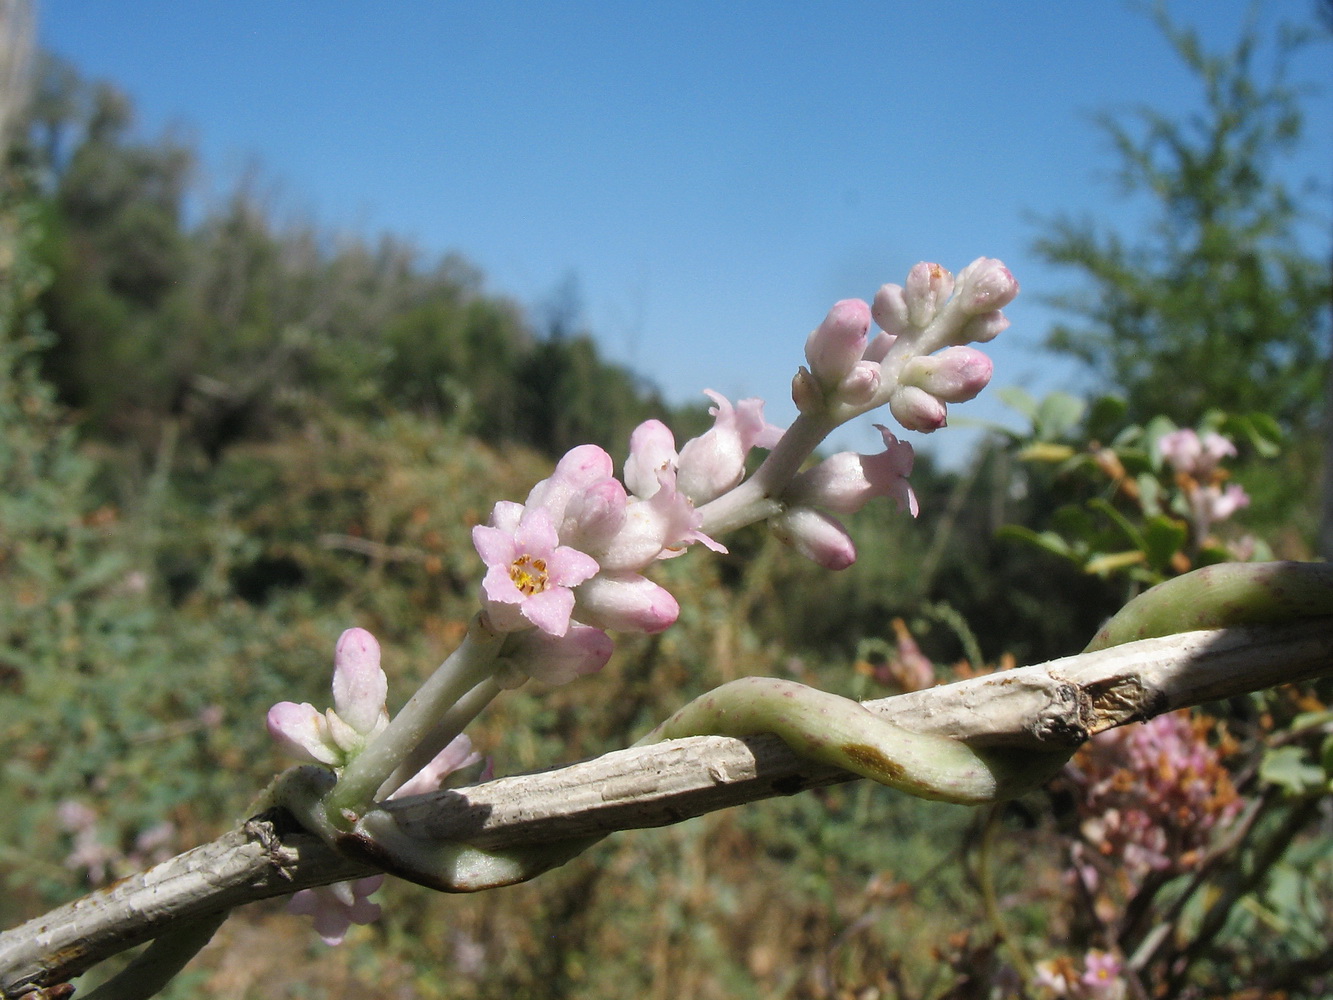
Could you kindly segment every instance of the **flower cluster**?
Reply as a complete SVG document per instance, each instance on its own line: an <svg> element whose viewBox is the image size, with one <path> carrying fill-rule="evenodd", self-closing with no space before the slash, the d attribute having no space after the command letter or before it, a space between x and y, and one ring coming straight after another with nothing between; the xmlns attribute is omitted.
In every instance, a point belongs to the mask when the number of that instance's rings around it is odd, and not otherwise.
<svg viewBox="0 0 1333 1000"><path fill-rule="evenodd" d="M65 867L74 871L82 871L88 883L94 886L101 885L126 873L136 871L165 860L172 855L170 848L176 836L176 826L167 820L140 832L135 838L133 848L125 853L107 842L95 811L84 802L68 798L58 804L56 812L59 824L72 838L72 849L65 859Z"/></svg>
<svg viewBox="0 0 1333 1000"><path fill-rule="evenodd" d="M1242 805L1218 749L1206 739L1210 724L1183 711L1160 716L1144 724L1121 727L1096 736L1075 757L1068 769L1079 792L1080 831L1093 852L1076 851L1078 874L1089 891L1095 891L1101 881L1095 857L1113 859L1121 876L1135 882L1151 871L1173 874L1193 868L1214 830L1231 820Z"/></svg>
<svg viewBox="0 0 1333 1000"><path fill-rule="evenodd" d="M993 370L990 358L966 344L991 340L1010 325L1000 310L1017 296L1020 286L1001 261L980 257L956 276L938 264L923 262L912 267L905 286L886 284L877 292L872 305L854 299L837 303L806 343L807 368L802 368L793 384L793 398L802 412L811 413L833 405L863 412L887 403L893 415L906 429L929 433L946 425L947 403L971 400L988 384ZM867 335L872 318L882 331L872 338Z"/></svg>
<svg viewBox="0 0 1333 1000"><path fill-rule="evenodd" d="M744 400L735 406L712 391L714 427L677 450L672 432L661 421L649 420L633 431L623 481L615 477L611 456L593 444L575 447L559 461L551 477L536 484L523 504L501 501L495 505L488 524L473 528L474 545L488 568L482 584L482 604L491 629L512 634L504 657L524 673L555 684L601 668L612 651L607 631L658 633L673 623L680 610L673 596L642 573L657 560L675 557L696 541L721 552L724 548L703 533L700 506L741 482L750 450L775 445L783 431L763 420L761 400Z"/></svg>
<svg viewBox="0 0 1333 1000"><path fill-rule="evenodd" d="M1177 483L1181 487L1187 508L1186 513L1193 528L1195 538L1201 542L1206 538L1212 525L1229 518L1239 510L1249 505L1251 499L1238 484L1223 485L1229 475L1220 465L1221 459L1237 455L1235 445L1226 437L1211 431L1201 435L1191 429L1181 429L1163 435L1158 442L1159 451L1175 472Z"/></svg>
<svg viewBox="0 0 1333 1000"><path fill-rule="evenodd" d="M281 702L268 711L268 729L279 745L299 758L336 771L336 782L295 803L316 824L350 830L383 795L414 794L438 788L443 777L476 758L461 731L500 690L533 678L555 685L601 669L612 653L611 632L658 633L675 622L680 610L675 598L646 574L655 562L680 555L694 543L725 553L715 536L761 520L782 541L826 568L843 569L857 558L850 535L838 519L882 495L916 516L918 503L907 481L913 465L912 447L878 424L885 450L872 454L839 453L804 468L829 431L860 413L885 405L908 430L932 431L945 424L945 404L973 398L991 379L991 361L966 344L988 341L1008 325L999 310L1016 296L1019 287L1002 263L982 257L955 277L936 264L917 264L903 286L885 285L871 304L857 300L838 302L806 342L806 361L792 384L800 418L787 430L765 420L762 399L731 401L708 389L713 426L678 447L671 429L652 419L635 428L619 479L609 453L594 445L576 446L521 502L501 501L471 536L485 567L480 610L464 640L391 721L385 708L387 685L376 640L362 628L346 630L336 645L332 708L320 712L308 703ZM297 907L314 915L326 940L339 940L349 923L372 919L378 909L366 899L375 886L360 883L300 896ZM748 479L747 466L755 448L770 452ZM870 338L872 318L883 329Z"/></svg>
<svg viewBox="0 0 1333 1000"><path fill-rule="evenodd" d="M1092 948L1084 957L1084 970L1080 973L1072 960L1063 957L1037 963L1037 975L1033 985L1039 990L1039 995L1051 997L1066 997L1072 1000L1121 1000L1127 993L1122 964L1116 955Z"/></svg>

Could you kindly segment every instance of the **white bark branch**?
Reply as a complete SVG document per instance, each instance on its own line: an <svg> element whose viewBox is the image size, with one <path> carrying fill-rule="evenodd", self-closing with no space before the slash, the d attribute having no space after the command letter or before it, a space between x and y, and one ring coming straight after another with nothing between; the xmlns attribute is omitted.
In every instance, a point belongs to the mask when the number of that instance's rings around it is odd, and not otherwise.
<svg viewBox="0 0 1333 1000"><path fill-rule="evenodd" d="M1093 733L1176 709L1333 673L1333 619L1318 619L1287 626L1221 629L1152 639L868 703L866 707L908 728L952 736L979 745L1067 753ZM709 735L623 750L571 765L389 804L405 832L428 839L462 841L489 848L507 848L665 825L737 804L851 779L848 773L798 757L773 736L737 740ZM285 814L258 816L222 837L0 935L0 997L9 998L64 982L110 955L154 937L176 922L228 910L244 903L371 873L366 863L347 860L293 825Z"/></svg>

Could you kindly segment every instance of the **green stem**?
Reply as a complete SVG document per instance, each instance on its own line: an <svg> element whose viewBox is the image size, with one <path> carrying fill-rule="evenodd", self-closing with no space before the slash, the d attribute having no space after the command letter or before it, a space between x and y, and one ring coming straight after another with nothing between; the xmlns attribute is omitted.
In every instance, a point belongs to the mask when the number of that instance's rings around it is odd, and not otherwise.
<svg viewBox="0 0 1333 1000"><path fill-rule="evenodd" d="M1035 971L1020 947L1008 933L999 904L995 885L993 864L995 835L1000 825L1004 806L1003 802L997 802L988 809L978 850L978 877L983 908L996 939L1007 949L1014 966L1023 982L1031 985L1035 979Z"/></svg>
<svg viewBox="0 0 1333 1000"><path fill-rule="evenodd" d="M488 677L476 685L445 712L436 724L425 736L414 751L410 753L379 788L377 798L386 798L433 760L500 693L502 688L493 677Z"/></svg>
<svg viewBox="0 0 1333 1000"><path fill-rule="evenodd" d="M416 751L448 710L491 673L505 636L491 631L480 614L473 619L464 641L417 691L383 732L344 769L326 804L330 822L344 829L371 804L373 797L404 761Z"/></svg>
<svg viewBox="0 0 1333 1000"><path fill-rule="evenodd" d="M709 535L718 536L779 513L782 508L780 498L805 461L819 444L838 423L831 418L801 414L793 423L754 474L739 486L698 509L703 518L702 530Z"/></svg>

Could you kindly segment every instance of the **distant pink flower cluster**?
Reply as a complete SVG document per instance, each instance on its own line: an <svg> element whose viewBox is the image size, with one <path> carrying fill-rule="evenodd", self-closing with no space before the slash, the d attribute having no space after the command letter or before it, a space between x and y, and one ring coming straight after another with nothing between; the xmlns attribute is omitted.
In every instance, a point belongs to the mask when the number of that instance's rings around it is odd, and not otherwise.
<svg viewBox="0 0 1333 1000"><path fill-rule="evenodd" d="M1236 446L1226 437L1211 431L1201 435L1191 429L1182 429L1163 435L1157 443L1163 458L1170 464L1185 495L1189 517L1197 539L1201 540L1206 537L1212 525L1228 519L1251 502L1248 494L1237 484L1224 485L1228 473L1219 466L1222 459L1237 456Z"/></svg>
<svg viewBox="0 0 1333 1000"><path fill-rule="evenodd" d="M1135 882L1151 871L1175 873L1191 869L1216 828L1229 822L1240 809L1241 801L1216 748L1206 740L1207 725L1183 711L1163 715L1141 725L1123 726L1099 735L1078 752L1071 765L1074 783L1081 792L1078 804L1081 832L1093 852L1079 852L1079 875L1090 890L1095 890L1100 879L1094 857L1113 859L1115 868Z"/></svg>
<svg viewBox="0 0 1333 1000"><path fill-rule="evenodd" d="M164 821L139 833L131 850L125 852L107 842L103 835L96 812L84 802L67 798L57 805L56 815L61 828L72 837L73 846L64 863L66 868L83 873L89 885L101 885L128 872L136 871L165 860L172 855L171 846L176 836L176 828L170 821Z"/></svg>
<svg viewBox="0 0 1333 1000"><path fill-rule="evenodd" d="M1064 957L1037 963L1034 986L1042 996L1069 998L1073 1000L1120 1000L1127 995L1122 963L1114 954L1093 948L1085 954L1081 973L1072 960Z"/></svg>
<svg viewBox="0 0 1333 1000"><path fill-rule="evenodd" d="M482 586L482 602L492 629L517 634L507 647L507 657L526 672L549 683L561 683L601 668L612 653L606 630L655 633L674 623L680 608L670 593L642 574L653 562L678 555L696 541L723 552L723 547L702 533L698 507L740 483L749 452L755 447L772 448L783 432L763 419L761 400L749 399L733 404L712 391L714 427L676 449L673 434L661 421L649 420L633 431L623 482L615 477L611 456L595 445L578 446L561 458L552 476L534 486L524 503L497 502L488 524L473 528L474 545L488 568Z"/></svg>

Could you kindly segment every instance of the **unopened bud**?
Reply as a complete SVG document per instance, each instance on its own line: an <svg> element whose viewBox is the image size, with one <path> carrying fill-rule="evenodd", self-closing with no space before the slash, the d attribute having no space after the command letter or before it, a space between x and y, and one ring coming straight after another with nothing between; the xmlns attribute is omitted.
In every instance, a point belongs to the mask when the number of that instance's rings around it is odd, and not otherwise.
<svg viewBox="0 0 1333 1000"><path fill-rule="evenodd" d="M970 318L961 329L962 340L966 342L985 343L991 341L1010 326L1010 322L1000 310L994 310Z"/></svg>
<svg viewBox="0 0 1333 1000"><path fill-rule="evenodd" d="M808 337L805 352L811 371L822 384L831 388L837 386L851 371L864 354L871 317L869 304L857 299L846 299L835 304L821 323Z"/></svg>
<svg viewBox="0 0 1333 1000"><path fill-rule="evenodd" d="M881 373L880 364L862 361L858 363L841 383L837 389L836 396L839 401L854 406L859 406L868 403L878 394L881 383Z"/></svg>
<svg viewBox="0 0 1333 1000"><path fill-rule="evenodd" d="M990 382L994 366L990 358L982 352L966 347L951 347L934 355L914 357L904 366L900 380L903 385L915 386L946 403L957 403L972 399Z"/></svg>
<svg viewBox="0 0 1333 1000"><path fill-rule="evenodd" d="M889 333L881 332L869 341L863 356L863 361L881 363L887 355L897 338Z"/></svg>
<svg viewBox="0 0 1333 1000"><path fill-rule="evenodd" d="M955 282L952 273L936 263L922 262L915 265L908 274L905 291L905 297L911 324L921 330L928 326L953 291Z"/></svg>
<svg viewBox="0 0 1333 1000"><path fill-rule="evenodd" d="M768 523L775 537L824 568L832 570L842 570L853 564L856 557L855 547L845 528L834 518L807 507L793 507L770 519Z"/></svg>
<svg viewBox="0 0 1333 1000"><path fill-rule="evenodd" d="M903 286L890 283L882 286L875 296L871 307L872 317L881 330L895 338L907 332L912 328Z"/></svg>
<svg viewBox="0 0 1333 1000"><path fill-rule="evenodd" d="M804 366L800 366L792 382L792 399L799 412L812 415L822 412L826 407L824 391L812 373Z"/></svg>
<svg viewBox="0 0 1333 1000"><path fill-rule="evenodd" d="M976 315L1000 309L1014 300L1019 291L1019 284L1005 265L997 259L982 257L968 265L958 276L958 297L962 309L970 315Z"/></svg>
<svg viewBox="0 0 1333 1000"><path fill-rule="evenodd" d="M906 429L929 433L946 425L947 421L945 404L921 388L914 386L902 386L890 399L890 409L895 419Z"/></svg>

